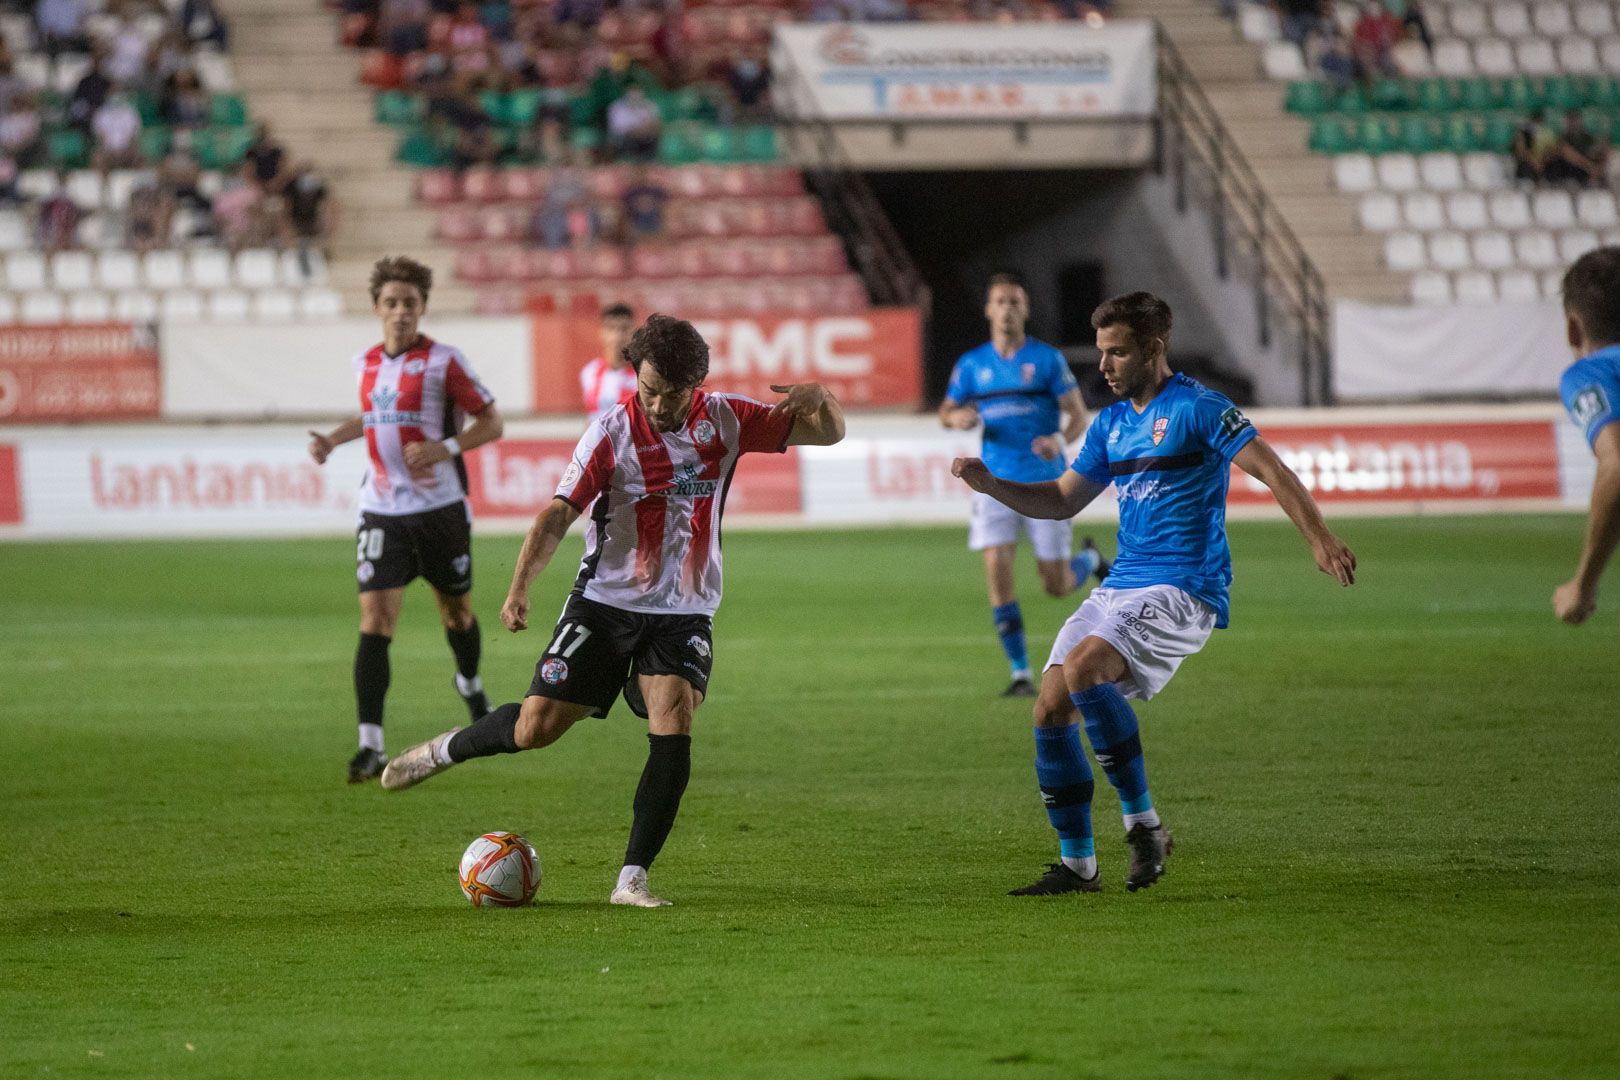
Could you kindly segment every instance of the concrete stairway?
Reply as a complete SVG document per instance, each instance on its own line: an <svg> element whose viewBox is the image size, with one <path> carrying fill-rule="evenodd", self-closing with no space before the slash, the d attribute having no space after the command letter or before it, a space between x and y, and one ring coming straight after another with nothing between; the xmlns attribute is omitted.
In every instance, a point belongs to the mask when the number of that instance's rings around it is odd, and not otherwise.
<svg viewBox="0 0 1620 1080"><path fill-rule="evenodd" d="M396 135L372 120L372 92L359 82L359 54L337 42L337 18L310 0L232 0L229 11L233 32L233 62L253 117L267 121L295 160L312 160L331 184L335 229L330 245L332 282L351 312L365 312L371 307L367 287L371 265L384 254L407 254L427 262L437 273L431 308L442 315L472 311L473 290L452 279L453 250L433 240L434 214L414 204L414 171L393 163Z"/></svg>
<svg viewBox="0 0 1620 1080"><path fill-rule="evenodd" d="M1284 86L1264 78L1260 68L1261 47L1240 38L1232 22L1219 16L1213 0L1123 0L1116 9L1119 16L1158 19L1226 126L1238 151L1242 154L1322 275L1330 298L1401 304L1407 299L1405 278L1385 269L1380 242L1360 230L1356 222L1357 199L1337 192L1332 183L1330 159L1307 149L1308 124L1283 110Z"/></svg>

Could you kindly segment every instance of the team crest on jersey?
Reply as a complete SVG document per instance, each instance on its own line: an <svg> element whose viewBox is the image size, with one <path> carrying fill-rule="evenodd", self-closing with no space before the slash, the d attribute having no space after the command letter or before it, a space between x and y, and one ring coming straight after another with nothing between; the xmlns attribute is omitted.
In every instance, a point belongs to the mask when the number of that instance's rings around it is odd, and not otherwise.
<svg viewBox="0 0 1620 1080"><path fill-rule="evenodd" d="M693 634L688 641L688 645L697 655L706 659L709 657L711 649L709 643L703 636Z"/></svg>
<svg viewBox="0 0 1620 1080"><path fill-rule="evenodd" d="M692 428L693 442L706 444L712 442L716 437L716 428L709 420L701 420Z"/></svg>
<svg viewBox="0 0 1620 1080"><path fill-rule="evenodd" d="M1571 410L1576 421L1583 429L1589 427L1592 422L1607 412L1610 405L1602 388L1597 385L1593 385L1579 392L1574 399Z"/></svg>
<svg viewBox="0 0 1620 1080"><path fill-rule="evenodd" d="M569 670L567 662L559 658L552 658L543 663L540 670L541 678L550 685L560 684L568 678Z"/></svg>
<svg viewBox="0 0 1620 1080"><path fill-rule="evenodd" d="M1036 365L1032 363L1024 363L1021 367L1021 377L1023 382L1027 384L1034 381L1036 370Z"/></svg>
<svg viewBox="0 0 1620 1080"><path fill-rule="evenodd" d="M371 581L375 575L375 569L373 564L369 559L358 563L356 574L357 580L363 584Z"/></svg>
<svg viewBox="0 0 1620 1080"><path fill-rule="evenodd" d="M559 486L563 488L568 488L572 486L579 480L581 473L581 469L577 462L571 460L561 478Z"/></svg>
<svg viewBox="0 0 1620 1080"><path fill-rule="evenodd" d="M1167 432L1170 420L1166 417L1161 417L1155 420L1152 430L1152 438L1155 446L1159 445L1163 440Z"/></svg>
<svg viewBox="0 0 1620 1080"><path fill-rule="evenodd" d="M421 374L426 368L426 361L419 359L413 359L406 362L403 366L403 371L406 375L413 376Z"/></svg>

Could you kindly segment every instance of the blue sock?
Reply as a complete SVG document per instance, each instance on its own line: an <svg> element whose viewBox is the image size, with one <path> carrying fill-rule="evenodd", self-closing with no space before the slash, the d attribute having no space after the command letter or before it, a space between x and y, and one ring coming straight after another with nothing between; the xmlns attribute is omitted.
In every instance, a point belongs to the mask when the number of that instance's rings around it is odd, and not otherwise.
<svg viewBox="0 0 1620 1080"><path fill-rule="evenodd" d="M1061 861L1087 878L1095 873L1095 853L1090 811L1094 790L1094 780L1085 752L1080 743L1078 723L1062 727L1034 729L1036 775L1049 820L1059 836Z"/></svg>
<svg viewBox="0 0 1620 1080"><path fill-rule="evenodd" d="M1070 566L1075 576L1077 585L1081 585L1100 568L1101 560L1100 553L1093 549L1084 548L1070 560Z"/></svg>
<svg viewBox="0 0 1620 1080"><path fill-rule="evenodd" d="M1149 793L1136 715L1115 685L1105 683L1071 695L1071 699L1083 716L1088 738L1105 774L1118 793L1127 825L1143 821L1151 826L1159 824Z"/></svg>
<svg viewBox="0 0 1620 1080"><path fill-rule="evenodd" d="M1030 674L1020 607L1016 600L992 609L996 630L1011 667L1014 676Z"/></svg>

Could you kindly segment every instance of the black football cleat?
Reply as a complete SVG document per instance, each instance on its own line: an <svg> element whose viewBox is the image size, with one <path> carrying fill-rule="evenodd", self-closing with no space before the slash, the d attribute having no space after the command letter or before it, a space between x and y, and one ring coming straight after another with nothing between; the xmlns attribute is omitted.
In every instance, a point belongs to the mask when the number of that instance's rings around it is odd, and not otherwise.
<svg viewBox="0 0 1620 1080"><path fill-rule="evenodd" d="M476 721L491 711L487 697L481 688L470 694L461 694L459 682L453 679L453 686L466 705L472 720Z"/></svg>
<svg viewBox="0 0 1620 1080"><path fill-rule="evenodd" d="M1040 896L1079 892L1095 893L1101 891L1100 871L1089 878L1084 878L1064 864L1060 862L1050 864L1047 872L1035 882L1025 887L1010 890L1008 896Z"/></svg>
<svg viewBox="0 0 1620 1080"><path fill-rule="evenodd" d="M1013 679L1007 688L1002 692L1001 696L1006 698L1037 697L1037 688L1031 679L1025 675Z"/></svg>
<svg viewBox="0 0 1620 1080"><path fill-rule="evenodd" d="M1081 546L1083 550L1090 550L1096 552L1098 561L1097 569L1093 573L1099 583L1103 583L1111 569L1111 563L1102 554L1092 537L1086 535L1082 540Z"/></svg>
<svg viewBox="0 0 1620 1080"><path fill-rule="evenodd" d="M1127 891L1133 892L1146 888L1157 882L1164 872L1166 859L1173 850L1174 844L1173 837L1163 826L1151 827L1138 822L1130 828L1125 837L1131 856L1126 882Z"/></svg>
<svg viewBox="0 0 1620 1080"><path fill-rule="evenodd" d="M362 783L375 779L381 775L389 760L387 755L366 747L361 747L352 758L348 767L347 782L351 784Z"/></svg>

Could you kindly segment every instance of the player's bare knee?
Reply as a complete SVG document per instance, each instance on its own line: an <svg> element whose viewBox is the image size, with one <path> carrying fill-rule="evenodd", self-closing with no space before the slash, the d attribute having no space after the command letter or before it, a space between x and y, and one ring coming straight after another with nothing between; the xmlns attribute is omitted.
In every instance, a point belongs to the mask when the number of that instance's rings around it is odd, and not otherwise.
<svg viewBox="0 0 1620 1080"><path fill-rule="evenodd" d="M655 712L649 719L649 733L655 735L690 735L692 730L693 711L689 704L683 703L673 707Z"/></svg>
<svg viewBox="0 0 1620 1080"><path fill-rule="evenodd" d="M1103 658L1097 651L1086 648L1082 645L1069 653L1063 663L1064 678L1070 692L1075 693L1114 681Z"/></svg>

